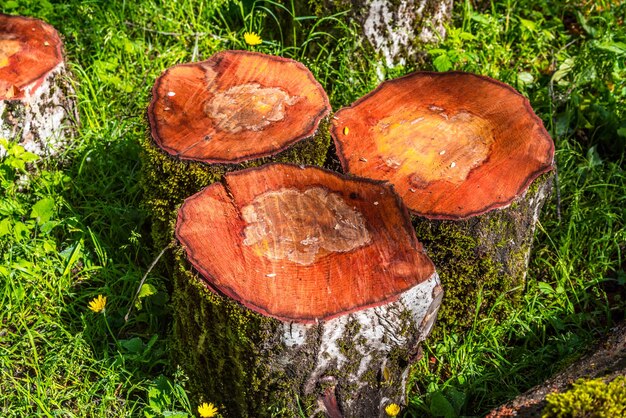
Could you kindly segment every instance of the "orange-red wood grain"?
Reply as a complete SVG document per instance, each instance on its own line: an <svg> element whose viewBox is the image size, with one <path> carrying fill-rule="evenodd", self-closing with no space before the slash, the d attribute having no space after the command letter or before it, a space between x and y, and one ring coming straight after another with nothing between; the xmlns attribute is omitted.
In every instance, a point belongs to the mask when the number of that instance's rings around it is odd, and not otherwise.
<svg viewBox="0 0 626 418"><path fill-rule="evenodd" d="M509 205L514 199L524 193L535 178L553 168L554 144L539 118L534 114L528 101L511 87L486 77L460 72L442 73L417 72L382 84L375 90L350 106L336 113L331 130L342 165L347 172L364 177L391 182L410 210L419 215L434 219L463 219Z"/></svg>
<svg viewBox="0 0 626 418"><path fill-rule="evenodd" d="M408 213L398 197L388 185L365 179L347 178L323 169L282 164L271 164L265 166L227 174L223 183L216 183L186 200L179 212L176 233L194 267L199 271L209 287L232 298L262 314L286 320L308 323L395 301L402 293L434 275L434 266L415 237ZM258 248L244 244L246 224L240 210L267 192L288 189L304 191L311 188L323 188L340 196L346 204L363 215L370 238L368 243L346 252L324 252L309 266L285 259L276 260L259 253ZM308 222L316 216L303 207L302 219Z"/></svg>
<svg viewBox="0 0 626 418"><path fill-rule="evenodd" d="M153 88L153 97L148 110L152 136L156 143L168 153L180 158L213 163L236 163L260 157L273 155L297 142L314 134L322 118L328 115L330 107L326 93L310 72L300 63L289 59L252 52L240 51L223 51L212 56L209 60L197 63L177 65L166 70L157 80ZM284 103L284 116L279 120L268 115L267 125L252 129L243 127L235 131L222 119L210 116L216 97L224 102L224 95L238 86L257 86L261 89L278 89L292 100ZM247 95L237 105L241 105L243 113L247 108L256 109L259 105L257 96Z"/></svg>
<svg viewBox="0 0 626 418"><path fill-rule="evenodd" d="M62 41L54 28L41 20L25 17L0 14L0 100L22 100L28 92L33 92L42 83L49 72L63 62Z"/></svg>

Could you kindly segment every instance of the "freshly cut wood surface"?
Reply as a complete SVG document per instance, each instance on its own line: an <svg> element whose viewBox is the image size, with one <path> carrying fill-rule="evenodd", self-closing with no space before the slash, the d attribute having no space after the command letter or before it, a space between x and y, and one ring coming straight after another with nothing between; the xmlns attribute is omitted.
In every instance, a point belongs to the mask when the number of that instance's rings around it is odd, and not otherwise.
<svg viewBox="0 0 626 418"><path fill-rule="evenodd" d="M226 295L257 312L280 319L308 323L395 301L402 293L433 276L435 268L416 239L407 213L399 198L388 185L364 179L347 178L322 169L282 164L273 164L227 174L223 182L214 184L186 200L179 212L176 233L194 267L201 273L208 286Z"/></svg>
<svg viewBox="0 0 626 418"><path fill-rule="evenodd" d="M0 100L20 100L32 94L44 81L48 73L63 63L62 43L58 34L54 28L41 20L20 16L13 16L0 14Z"/></svg>
<svg viewBox="0 0 626 418"><path fill-rule="evenodd" d="M289 59L244 51L225 51L215 54L208 61L174 66L165 71L155 83L152 100L148 112L153 139L165 151L180 158L213 163L237 163L260 157L274 155L299 141L314 136L320 121L331 111L328 99L322 87L302 64Z"/></svg>
<svg viewBox="0 0 626 418"><path fill-rule="evenodd" d="M364 177L390 181L411 211L419 215L432 219L463 219L509 205L513 200L523 194L537 177L553 168L554 144L539 118L533 112L528 101L511 87L487 77L458 72L442 73L417 72L401 78L385 82L375 90L352 105L336 113L331 130L339 157L346 172Z"/></svg>

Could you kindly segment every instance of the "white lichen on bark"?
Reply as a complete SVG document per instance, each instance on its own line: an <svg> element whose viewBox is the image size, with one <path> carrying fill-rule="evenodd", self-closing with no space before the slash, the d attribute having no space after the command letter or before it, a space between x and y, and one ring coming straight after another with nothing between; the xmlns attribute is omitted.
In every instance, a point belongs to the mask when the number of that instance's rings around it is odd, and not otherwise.
<svg viewBox="0 0 626 418"><path fill-rule="evenodd" d="M452 0L435 1L431 0L405 0L397 1L375 0L366 0L353 5L353 9L363 28L363 35L383 58L387 66L402 65L406 63L406 59L414 56L417 52L415 45L419 43L434 43L446 35L445 24L450 17L452 9Z"/></svg>
<svg viewBox="0 0 626 418"><path fill-rule="evenodd" d="M366 377L367 371L377 371L376 375L384 376L387 363L395 350L407 352L416 352L418 344L427 337L434 323L443 295L438 275L434 273L430 278L405 292L395 301L379 306L365 309L314 324L283 323L283 342L286 347L285 356L277 361L280 367L294 362L293 356L301 345L307 352L316 352L313 370L309 374L304 389L305 394L312 394L321 383L339 385L349 388L355 396L348 399L341 399L343 411L348 411L347 416L353 416L350 412L360 407L352 404L362 397L357 395L364 387L371 384ZM371 411L371 416L384 416L384 407L390 403L404 404L408 371L408 364L389 386L397 396L390 398L387 393L381 393L378 400L378 412ZM328 413L322 402L318 402L318 410L312 412L312 416L319 412ZM351 347L347 352L345 346L347 335ZM356 361L359 367L348 367ZM342 377L337 377L337 370L342 371ZM305 347L312 344L316 347Z"/></svg>
<svg viewBox="0 0 626 418"><path fill-rule="evenodd" d="M553 184L553 178L551 173L550 178L545 181L541 179L534 181L543 181L530 199L528 205L531 218L528 234L529 246L529 250L524 255L523 281L525 282L527 276L531 253L530 248L535 235L536 226L539 221L539 217L542 209L550 194ZM526 197L528 190L523 195L522 199Z"/></svg>
<svg viewBox="0 0 626 418"><path fill-rule="evenodd" d="M0 100L0 138L4 138L10 141L16 141L28 151L43 157L56 157L66 149L73 137L73 128L78 121L78 115L73 99L73 90L64 63L61 63L47 74L43 82L39 86L35 83L24 88L24 98L14 100ZM0 146L0 156L7 151Z"/></svg>

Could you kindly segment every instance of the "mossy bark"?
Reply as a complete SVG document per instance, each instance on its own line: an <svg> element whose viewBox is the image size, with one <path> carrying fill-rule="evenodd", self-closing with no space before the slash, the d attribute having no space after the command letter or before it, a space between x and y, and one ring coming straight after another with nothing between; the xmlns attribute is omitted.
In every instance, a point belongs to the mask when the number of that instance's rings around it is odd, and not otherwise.
<svg viewBox="0 0 626 418"><path fill-rule="evenodd" d="M328 16L335 13L349 11L348 16L359 24L362 37L366 39L380 56L387 66L402 65L416 61L419 53L424 50L423 45L427 43L435 43L446 36L445 24L451 19L453 0L397 0L393 1L363 0L352 1L340 0L310 0L309 4L314 13L319 16Z"/></svg>
<svg viewBox="0 0 626 418"><path fill-rule="evenodd" d="M157 148L152 140L147 139L142 142L142 188L144 192L144 203L152 219L152 236L155 249L163 249L173 238L173 232L178 208L186 198L196 193L210 184L220 180L227 172L258 166L271 162L289 162L298 164L323 165L330 143L328 128L329 119L326 118L320 122L317 132L313 137L303 140L274 156L257 159L239 164L209 164L177 159Z"/></svg>
<svg viewBox="0 0 626 418"><path fill-rule="evenodd" d="M24 98L12 100L0 100L0 137L17 142L28 151L43 157L49 158L53 157L58 158L65 152L73 139L78 121L78 113L75 102L75 95L71 81L71 77L63 61L46 75L44 81ZM0 145L0 157L5 152Z"/></svg>
<svg viewBox="0 0 626 418"><path fill-rule="evenodd" d="M438 221L417 217L413 218L418 240L423 243L428 255L433 261L441 278L446 293L440 312L435 333L444 328L451 332L467 330L475 320L492 312L498 317L506 313L502 309L511 304L495 304L500 297L508 298L514 305L523 292L536 223L544 203L549 195L552 184L553 172L549 172L536 179L525 194L517 199L508 207L490 212L461 221L443 220Z"/></svg>
<svg viewBox="0 0 626 418"><path fill-rule="evenodd" d="M394 302L311 324L285 322L258 314L225 297L207 289L185 260L182 248L177 248L173 300L174 328L171 351L173 363L180 365L189 377L188 390L194 402L208 401L220 405L220 410L226 417L292 417L304 415L310 417L385 417L384 408L391 403L404 404L409 364L416 358L419 342L425 338L433 324L442 295L437 274L421 283Z"/></svg>

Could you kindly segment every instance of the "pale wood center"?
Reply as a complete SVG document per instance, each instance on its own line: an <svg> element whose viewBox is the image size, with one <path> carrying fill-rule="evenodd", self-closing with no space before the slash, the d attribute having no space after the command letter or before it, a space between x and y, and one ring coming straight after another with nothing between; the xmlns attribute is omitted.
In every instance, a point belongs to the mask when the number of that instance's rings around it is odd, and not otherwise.
<svg viewBox="0 0 626 418"><path fill-rule="evenodd" d="M234 86L223 92L216 93L212 99L205 104L205 113L216 121L215 127L220 130L236 133L244 129L254 131L260 131L272 123L283 120L285 116L285 107L295 104L301 97L291 96L283 90L277 87L262 87L257 83Z"/></svg>
<svg viewBox="0 0 626 418"><path fill-rule="evenodd" d="M19 41L11 39L0 39L0 68L5 67L9 65L9 58L17 53L21 50L21 44Z"/></svg>
<svg viewBox="0 0 626 418"><path fill-rule="evenodd" d="M302 192L296 189L282 189L265 193L255 198L253 202L242 209L242 217L246 221L244 245L251 246L259 256L264 256L272 260L288 260L303 265L311 265L321 256L334 252L347 252L370 243L371 237L365 225L365 220L362 214L349 206L339 194L330 192L326 189L319 187L313 187Z"/></svg>
<svg viewBox="0 0 626 418"><path fill-rule="evenodd" d="M422 109L406 107L383 119L374 127L376 144L379 153L386 156L384 162L388 169L395 172L393 176L410 178L410 182L416 187L423 187L432 181L443 180L457 184L462 183L467 177L470 171L485 161L489 154L489 150L495 139L485 119L465 111L447 114L445 109L432 105Z"/></svg>

